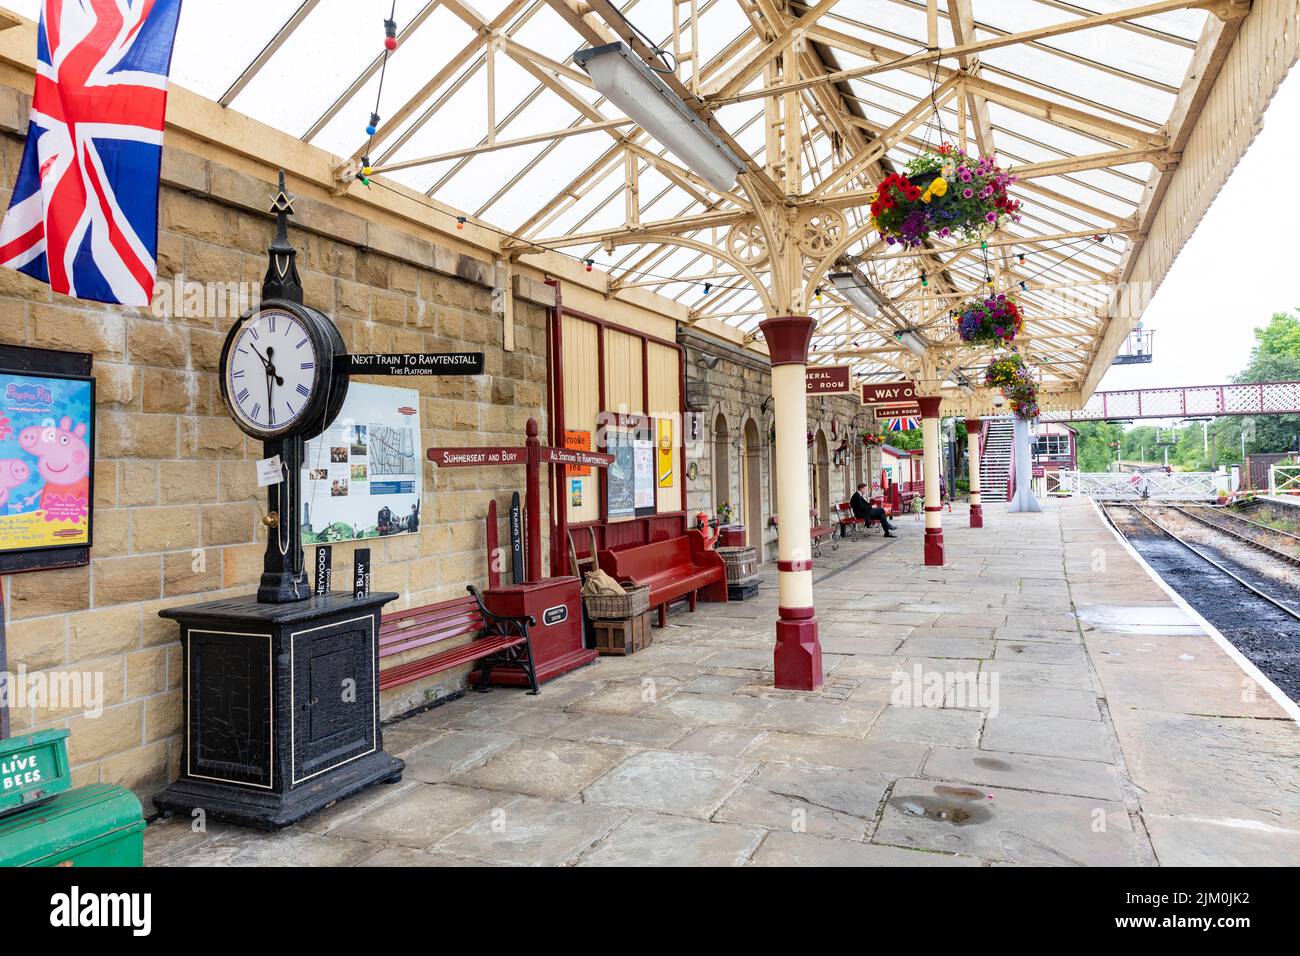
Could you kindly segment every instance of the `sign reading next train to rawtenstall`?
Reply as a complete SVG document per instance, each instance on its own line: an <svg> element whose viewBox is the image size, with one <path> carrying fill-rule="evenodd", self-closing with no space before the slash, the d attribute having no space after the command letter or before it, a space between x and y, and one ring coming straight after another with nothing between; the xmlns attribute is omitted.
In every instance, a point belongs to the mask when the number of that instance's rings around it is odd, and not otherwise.
<svg viewBox="0 0 1300 956"><path fill-rule="evenodd" d="M356 375L422 376L427 375L482 375L485 364L484 352L469 353L406 353L384 354L353 354L349 356L349 374Z"/></svg>
<svg viewBox="0 0 1300 956"><path fill-rule="evenodd" d="M852 393L851 372L850 366L806 366L806 392L810 395L846 394Z"/></svg>
<svg viewBox="0 0 1300 956"><path fill-rule="evenodd" d="M891 405L915 403L917 396L915 384L906 380L886 383L863 384L862 402L867 405Z"/></svg>

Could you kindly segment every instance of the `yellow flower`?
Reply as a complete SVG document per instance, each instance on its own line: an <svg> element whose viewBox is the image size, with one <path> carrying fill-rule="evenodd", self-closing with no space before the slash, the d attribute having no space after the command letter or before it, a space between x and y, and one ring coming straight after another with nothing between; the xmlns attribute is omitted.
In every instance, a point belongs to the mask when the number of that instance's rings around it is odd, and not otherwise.
<svg viewBox="0 0 1300 956"><path fill-rule="evenodd" d="M935 196L941 196L945 195L948 187L947 181L943 177L938 177L929 185L929 191Z"/></svg>

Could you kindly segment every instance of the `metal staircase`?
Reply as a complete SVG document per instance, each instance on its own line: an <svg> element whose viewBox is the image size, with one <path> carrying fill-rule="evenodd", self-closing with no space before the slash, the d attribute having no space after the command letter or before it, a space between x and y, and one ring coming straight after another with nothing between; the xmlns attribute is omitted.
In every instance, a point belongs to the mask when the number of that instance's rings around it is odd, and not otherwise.
<svg viewBox="0 0 1300 956"><path fill-rule="evenodd" d="M985 419L985 438L980 463L981 492L985 501L1007 501L1008 485L1012 457L1014 425L1010 416Z"/></svg>

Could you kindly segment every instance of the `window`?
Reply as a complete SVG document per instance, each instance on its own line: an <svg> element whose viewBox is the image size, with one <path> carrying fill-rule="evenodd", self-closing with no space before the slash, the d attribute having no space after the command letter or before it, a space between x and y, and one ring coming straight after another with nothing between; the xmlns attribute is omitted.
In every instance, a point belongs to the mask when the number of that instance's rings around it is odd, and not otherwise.
<svg viewBox="0 0 1300 956"><path fill-rule="evenodd" d="M1070 456L1070 436L1066 434L1045 434L1035 438L1033 449L1033 454L1038 458L1058 460L1068 460Z"/></svg>

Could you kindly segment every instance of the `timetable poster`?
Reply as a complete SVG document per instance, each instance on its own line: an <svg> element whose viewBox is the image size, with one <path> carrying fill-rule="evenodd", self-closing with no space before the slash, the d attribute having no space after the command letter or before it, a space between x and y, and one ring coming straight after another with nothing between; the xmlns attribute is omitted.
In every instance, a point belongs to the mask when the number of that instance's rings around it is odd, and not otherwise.
<svg viewBox="0 0 1300 956"><path fill-rule="evenodd" d="M422 495L422 475L420 451L419 393L415 390L353 382L337 419L321 434L307 443L300 486L302 493L302 541L304 545L414 533L419 530Z"/></svg>

